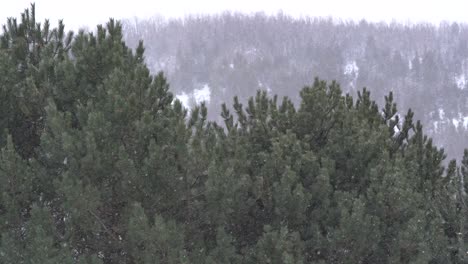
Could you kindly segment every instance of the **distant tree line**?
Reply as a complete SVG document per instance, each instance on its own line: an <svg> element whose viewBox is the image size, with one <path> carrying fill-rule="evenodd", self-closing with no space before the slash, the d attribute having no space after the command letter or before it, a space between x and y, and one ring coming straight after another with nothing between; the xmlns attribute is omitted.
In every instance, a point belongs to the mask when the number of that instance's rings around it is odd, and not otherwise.
<svg viewBox="0 0 468 264"><path fill-rule="evenodd" d="M141 38L147 45L146 57L149 69L155 74L161 69L166 73L175 93L186 92L199 88L201 84L208 84L212 89L209 117L219 121L217 110L220 104L237 95L244 103L255 89L269 90L270 94L287 95L298 105L300 100L298 96L301 86L315 76L328 80L336 80L342 84L343 90L354 95L362 87L368 87L380 104L384 103L382 98L391 91L397 95L395 99L400 106L402 116L411 107L430 135L434 137L437 145L443 147L451 158L461 158L464 146L468 145L468 24L442 23L437 26L430 24L371 23L364 20L358 22L334 20L330 18L293 18L281 13L275 16L267 16L261 13L249 15L228 12L219 15L205 16L191 16L184 19L164 19L156 17L146 20L128 20L123 23L125 39L131 48L136 46Z"/></svg>
<svg viewBox="0 0 468 264"><path fill-rule="evenodd" d="M468 151L459 165L453 160L443 167L444 151L434 145L410 110L400 116L392 93L385 95L381 109L371 98L369 89L359 90L356 95L344 94L338 82L327 82L317 79L300 90L296 106L288 97L281 98L260 90L244 103L234 96L232 107L222 104L220 117L222 123L208 120L208 107L203 103L188 110L174 96L163 73L152 75L146 65L142 41L134 51L124 43L121 23L111 20L91 33L66 33L62 22L55 28L36 22L34 5L22 14L20 21L9 19L0 38L0 139L0 263L11 263L299 263L467 263L467 227Z"/></svg>

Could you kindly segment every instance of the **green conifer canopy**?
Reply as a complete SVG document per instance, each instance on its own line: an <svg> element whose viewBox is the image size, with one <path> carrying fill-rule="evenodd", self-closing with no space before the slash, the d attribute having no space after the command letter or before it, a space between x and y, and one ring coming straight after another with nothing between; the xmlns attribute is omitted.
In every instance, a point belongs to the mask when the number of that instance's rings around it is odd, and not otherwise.
<svg viewBox="0 0 468 264"><path fill-rule="evenodd" d="M233 107L222 104L221 111L225 124L208 121L206 105L202 104L187 110L172 95L163 73L152 76L145 64L143 43L133 52L122 40L122 24L113 20L91 32L66 33L62 22L55 28L35 21L35 10L33 5L21 15L21 21L9 18L1 36L0 49L0 145L0 263L298 263L463 263L467 261L466 200L468 169L468 150L460 166L453 161L447 169L443 167L444 151L435 147L419 123L412 120L413 111L398 117L392 94L385 97L385 106L380 110L365 88L355 98L343 94L337 82L327 83L318 79L300 91L301 103L296 106L287 98L269 97L265 91L260 91L245 103L234 97Z"/></svg>

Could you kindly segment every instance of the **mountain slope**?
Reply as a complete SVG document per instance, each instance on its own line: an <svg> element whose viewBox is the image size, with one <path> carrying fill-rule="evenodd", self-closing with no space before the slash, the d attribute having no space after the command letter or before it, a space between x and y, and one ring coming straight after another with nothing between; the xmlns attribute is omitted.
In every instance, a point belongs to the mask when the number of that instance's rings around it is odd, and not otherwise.
<svg viewBox="0 0 468 264"><path fill-rule="evenodd" d="M180 20L168 20L158 19L134 21L124 21L125 39L130 46L136 46L140 38L146 42L146 57L148 65L153 72L161 70L168 74L172 89L188 104L196 102L192 90L209 87L211 109L218 109L219 104L237 95L243 100L257 89L267 90L269 94L288 95L297 103L298 88L310 83L315 76L328 80L337 80L345 92L353 92L367 86L377 101L390 91L394 91L397 103L404 110L411 106L428 131L439 145L445 148L450 157L459 157L463 151L462 146L468 145L466 134L468 122L468 91L467 87L468 61L468 26L463 24L442 24L437 27L430 24L417 24L413 25L339 21L317 18L294 19L283 15L271 17L260 14L248 15L225 13L217 16L195 16ZM214 118L219 113L215 111L209 115Z"/></svg>

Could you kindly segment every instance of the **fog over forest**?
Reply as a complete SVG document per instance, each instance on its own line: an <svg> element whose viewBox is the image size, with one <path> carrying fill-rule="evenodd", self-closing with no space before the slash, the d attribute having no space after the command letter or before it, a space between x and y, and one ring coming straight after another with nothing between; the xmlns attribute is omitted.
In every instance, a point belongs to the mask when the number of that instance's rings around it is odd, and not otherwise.
<svg viewBox="0 0 468 264"><path fill-rule="evenodd" d="M372 98L382 104L384 95L392 90L402 115L411 107L438 145L445 148L450 157L460 158L468 141L468 25L444 22L437 26L429 23L417 24L355 22L329 18L294 18L281 14L270 16L259 13L250 15L226 12L218 15L190 16L184 19L165 19L158 17L146 20L135 19L123 21L125 39L133 48L142 38L146 46L146 60L152 72L164 71L168 77L172 88L186 105L190 106L206 97L210 107L210 117L218 117L221 102L229 102L235 94L244 100L258 89L265 90L272 95L288 96L297 102L299 89L313 81L314 77L339 81L344 92L353 94L364 87L371 91Z"/></svg>
<svg viewBox="0 0 468 264"><path fill-rule="evenodd" d="M244 14L227 12L216 15L190 16L184 19L152 19L114 20L75 32L66 30L66 17L56 25L37 19L35 5L31 4L23 13L6 20L0 38L0 263L89 264L219 264L348 264L397 263L410 264L468 264L468 25L459 23L411 24L342 21L326 18L293 18L281 13L271 16L260 13Z"/></svg>

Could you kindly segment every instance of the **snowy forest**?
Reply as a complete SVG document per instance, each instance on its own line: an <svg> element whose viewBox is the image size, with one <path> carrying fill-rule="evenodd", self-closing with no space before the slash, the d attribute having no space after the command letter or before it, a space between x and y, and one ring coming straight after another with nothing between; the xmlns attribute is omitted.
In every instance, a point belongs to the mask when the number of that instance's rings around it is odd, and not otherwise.
<svg viewBox="0 0 468 264"><path fill-rule="evenodd" d="M441 26L358 23L337 23L324 19L296 20L280 15L275 17L225 14L211 17L194 17L181 20L116 21L74 33L65 29L66 18L54 27L47 21L37 21L33 5L18 17L5 20L0 42L0 263L88 264L141 263L268 263L272 264L327 263L468 263L468 153L464 135L467 124L465 67L468 35L468 26L454 24Z"/></svg>
<svg viewBox="0 0 468 264"><path fill-rule="evenodd" d="M223 102L229 102L235 94L244 101L258 89L266 90L272 95L287 96L298 104L300 88L316 77L329 81L337 80L344 91L354 95L360 89L368 87L376 101L381 105L385 95L393 90L401 118L410 107L439 147L443 147L450 157L460 159L468 142L468 24L442 23L438 26L431 24L420 24L376 23L345 21L322 18L293 18L281 13L275 16L267 16L261 13L249 15L228 12L217 16L192 16L183 20L155 18L144 20L124 20L124 37L129 46L134 48L142 38L147 45L146 55L148 66L153 74L161 70L167 74L173 91L190 106L206 96L192 92L201 91L206 87L210 87L210 117L215 118L219 115L218 106Z"/></svg>

